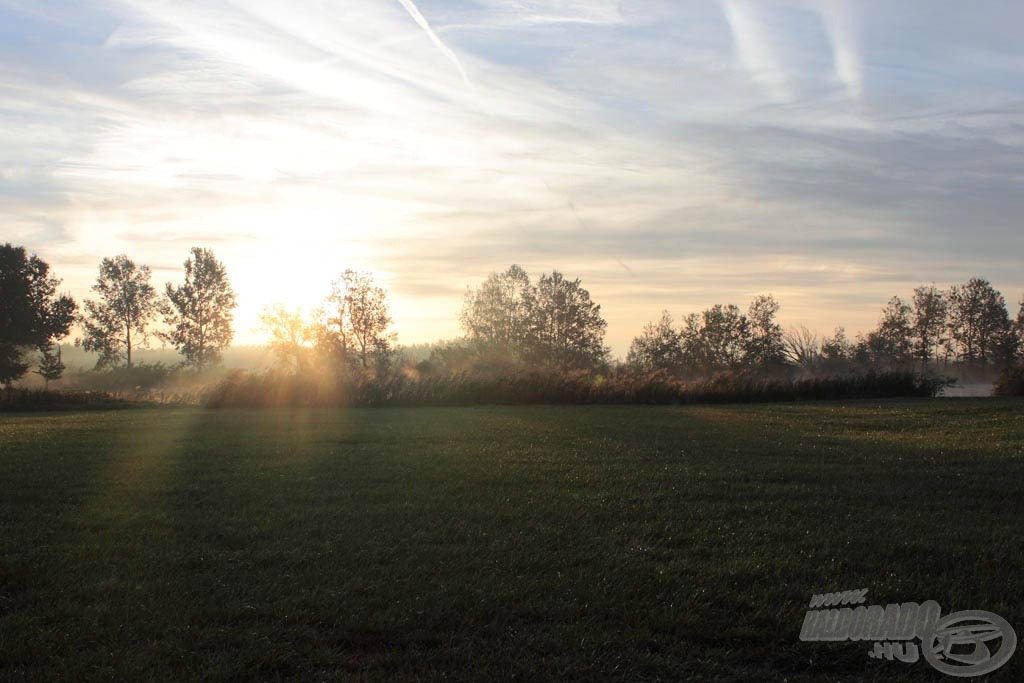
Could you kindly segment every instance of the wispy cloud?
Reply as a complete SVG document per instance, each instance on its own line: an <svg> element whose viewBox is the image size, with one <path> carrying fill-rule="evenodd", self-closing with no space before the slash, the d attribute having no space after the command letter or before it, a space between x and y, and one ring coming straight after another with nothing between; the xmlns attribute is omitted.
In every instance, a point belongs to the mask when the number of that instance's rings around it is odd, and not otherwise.
<svg viewBox="0 0 1024 683"><path fill-rule="evenodd" d="M920 281L985 274L1014 300L1024 287L1019 271L1024 102L1024 53L1012 28L1024 11L1008 5L1003 13L960 5L724 0L719 4L649 0L639 3L469 0L328 3L281 0L74 3L63 0L0 2L0 200L1 237L23 243L49 259L75 295L85 295L99 258L127 250L169 280L192 244L209 244L224 258L241 294L240 329L250 330L261 305L281 300L311 306L338 270L348 266L372 268L391 286L403 341L456 335L461 291L493 270L518 261L533 270L557 268L584 278L610 319L610 342L621 352L644 321L665 306L679 312L772 289L783 299L785 318L823 327L839 322L854 330L874 323L880 302Z"/></svg>
<svg viewBox="0 0 1024 683"><path fill-rule="evenodd" d="M750 0L722 0L722 6L732 34L738 59L751 76L759 83L777 100L787 100L793 97L785 69L773 44L767 24L758 3Z"/></svg>
<svg viewBox="0 0 1024 683"><path fill-rule="evenodd" d="M859 100L863 90L863 72L858 33L859 26L855 8L846 0L821 0L817 5L831 45L836 76L844 85L850 97Z"/></svg>
<svg viewBox="0 0 1024 683"><path fill-rule="evenodd" d="M623 21L619 0L480 0L482 4L493 12L496 19L526 24L616 24Z"/></svg>

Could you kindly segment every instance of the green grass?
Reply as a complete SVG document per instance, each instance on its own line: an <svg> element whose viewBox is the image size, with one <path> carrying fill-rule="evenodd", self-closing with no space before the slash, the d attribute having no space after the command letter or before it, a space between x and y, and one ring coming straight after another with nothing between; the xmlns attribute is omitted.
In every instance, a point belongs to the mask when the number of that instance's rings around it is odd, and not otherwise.
<svg viewBox="0 0 1024 683"><path fill-rule="evenodd" d="M635 680L938 680L929 664L871 661L867 643L802 643L797 637L811 593L868 587L868 604L936 599L945 612L979 608L1003 615L1024 639L1024 404L1017 400L966 399L757 406L432 408L291 412L166 409L0 416L0 680L322 679ZM1024 680L1024 650L989 680Z"/></svg>

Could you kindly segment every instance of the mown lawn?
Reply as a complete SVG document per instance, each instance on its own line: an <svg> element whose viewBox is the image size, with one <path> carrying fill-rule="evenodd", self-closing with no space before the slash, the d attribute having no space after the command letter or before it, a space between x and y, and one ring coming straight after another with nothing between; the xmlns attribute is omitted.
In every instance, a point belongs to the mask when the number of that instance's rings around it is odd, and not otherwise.
<svg viewBox="0 0 1024 683"><path fill-rule="evenodd" d="M289 412L152 409L0 416L0 680L360 679L597 680L938 680L930 665L869 660L867 643L804 643L797 638L811 593L867 587L869 604L937 599L945 612L979 608L1004 616L1024 638L1024 402L987 399L700 407L502 407ZM988 680L1024 680L1024 643L1012 660Z"/></svg>

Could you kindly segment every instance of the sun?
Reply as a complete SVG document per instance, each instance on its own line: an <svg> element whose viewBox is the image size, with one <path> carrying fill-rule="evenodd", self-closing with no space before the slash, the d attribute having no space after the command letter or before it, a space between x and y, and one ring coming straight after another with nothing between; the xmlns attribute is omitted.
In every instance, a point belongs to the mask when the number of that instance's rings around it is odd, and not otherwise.
<svg viewBox="0 0 1024 683"><path fill-rule="evenodd" d="M263 343L267 338L259 323L259 316L265 307L280 304L291 310L299 309L309 313L321 304L330 289L330 283L348 268L375 271L371 245L359 236L367 231L349 231L338 228L337 216L332 218L307 210L281 212L273 211L251 227L254 234L239 237L225 247L226 259L238 299L236 314L236 344Z"/></svg>

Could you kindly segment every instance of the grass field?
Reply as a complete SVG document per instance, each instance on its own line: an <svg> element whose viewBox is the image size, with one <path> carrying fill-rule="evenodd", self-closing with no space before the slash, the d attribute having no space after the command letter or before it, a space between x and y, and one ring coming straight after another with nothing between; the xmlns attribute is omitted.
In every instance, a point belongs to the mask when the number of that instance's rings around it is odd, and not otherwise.
<svg viewBox="0 0 1024 683"><path fill-rule="evenodd" d="M992 399L941 400L701 407L422 408L305 412L208 411L174 408L0 416L0 680L338 679L625 680L938 680L930 665L869 660L867 643L804 643L797 638L811 593L869 587L868 604L935 599L946 612L980 608L1003 616L1024 636L1024 402ZM988 680L1024 680L1023 650Z"/></svg>

